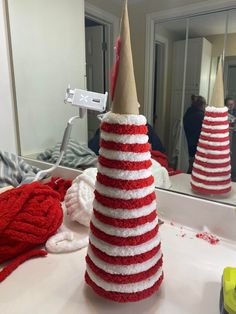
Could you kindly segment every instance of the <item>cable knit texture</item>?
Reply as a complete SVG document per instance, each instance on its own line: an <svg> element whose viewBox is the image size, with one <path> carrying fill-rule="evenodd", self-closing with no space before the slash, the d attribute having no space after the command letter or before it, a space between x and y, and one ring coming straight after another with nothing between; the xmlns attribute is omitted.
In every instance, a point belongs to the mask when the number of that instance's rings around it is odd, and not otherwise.
<svg viewBox="0 0 236 314"><path fill-rule="evenodd" d="M44 256L48 253L43 250L34 250L37 246L46 242L50 236L54 235L62 223L63 217L63 213L60 202L60 195L49 187L37 182L24 185L18 188L12 189L0 195L0 263L13 259L0 273L0 282L4 280L11 272L27 259L37 256Z"/></svg>
<svg viewBox="0 0 236 314"><path fill-rule="evenodd" d="M103 119L101 127L101 137L98 170L95 187L95 199L93 203L93 212L90 224L90 239L87 258L86 256L87 270L85 276L85 280L99 295L117 302L132 302L141 300L153 294L160 286L163 279L161 246L158 231L158 222L156 206L156 197L154 189L154 180L151 169L152 165L147 136L146 119L140 115L121 115L107 112Z"/></svg>

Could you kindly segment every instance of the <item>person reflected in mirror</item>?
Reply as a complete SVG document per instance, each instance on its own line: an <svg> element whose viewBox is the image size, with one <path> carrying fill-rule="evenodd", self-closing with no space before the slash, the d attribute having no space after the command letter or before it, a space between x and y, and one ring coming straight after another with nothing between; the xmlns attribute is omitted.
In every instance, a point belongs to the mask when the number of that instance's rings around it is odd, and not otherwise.
<svg viewBox="0 0 236 314"><path fill-rule="evenodd" d="M233 98L229 97L228 96L225 100L225 105L228 109L228 117L230 125L230 127L234 127L235 125L236 118L235 115L235 102Z"/></svg>
<svg viewBox="0 0 236 314"><path fill-rule="evenodd" d="M206 102L205 97L192 95L191 97L191 101L192 101L191 105L187 110L184 116L183 120L185 133L186 135L188 145L189 161L189 167L188 171L189 175L192 171L192 168L197 148L198 141L199 139L203 121L206 104Z"/></svg>

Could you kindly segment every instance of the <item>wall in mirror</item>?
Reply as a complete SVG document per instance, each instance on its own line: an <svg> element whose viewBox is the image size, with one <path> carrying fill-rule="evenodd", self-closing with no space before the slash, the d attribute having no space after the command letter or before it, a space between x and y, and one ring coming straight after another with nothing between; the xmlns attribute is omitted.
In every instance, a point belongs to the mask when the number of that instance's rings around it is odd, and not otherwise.
<svg viewBox="0 0 236 314"><path fill-rule="evenodd" d="M19 1L9 0L8 2L11 42L15 83L21 150L21 155L34 156L53 146L62 139L63 132L67 122L70 117L78 114L78 110L63 103L67 86L70 82L72 87L85 88L85 77L84 4L82 0L73 0L68 7L68 1L64 0L59 2L55 0L48 1L26 0ZM87 118L76 123L72 132L72 137L87 145Z"/></svg>
<svg viewBox="0 0 236 314"><path fill-rule="evenodd" d="M69 5L67 0L58 1L54 0L24 0L20 1L8 0L8 7L9 23L12 52L12 63L14 74L17 109L19 124L19 134L21 150L21 155L45 161L54 164L59 155L60 145L67 122L71 117L79 114L79 110L64 102L67 87L69 83L72 88L87 89L94 92L104 93L109 90L110 66L113 61L113 35L118 19L113 24L86 12L84 0L70 0ZM97 117L98 112L88 110L86 115L82 119L74 121L71 136L67 151L67 157L63 156L62 165L78 168L85 168L91 166L95 166L99 147L99 127L100 121ZM109 98L107 106L109 108Z"/></svg>

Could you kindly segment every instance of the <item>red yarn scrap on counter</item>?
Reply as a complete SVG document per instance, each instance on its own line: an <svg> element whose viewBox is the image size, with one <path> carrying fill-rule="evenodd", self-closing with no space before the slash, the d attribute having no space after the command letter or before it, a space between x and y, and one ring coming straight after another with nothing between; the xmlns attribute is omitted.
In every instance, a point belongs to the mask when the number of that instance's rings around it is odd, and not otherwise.
<svg viewBox="0 0 236 314"><path fill-rule="evenodd" d="M218 244L220 240L215 236L206 232L202 232L204 233L200 233L196 234L196 237L206 241L212 245L214 245Z"/></svg>
<svg viewBox="0 0 236 314"><path fill-rule="evenodd" d="M53 235L54 235L62 223L63 219L63 213L60 202L60 195L49 187L38 182L23 185L5 192L0 195L0 264L12 259L12 261L0 271L0 283L21 264L25 261L33 257L47 255L46 250L36 249L38 245L42 245Z"/></svg>

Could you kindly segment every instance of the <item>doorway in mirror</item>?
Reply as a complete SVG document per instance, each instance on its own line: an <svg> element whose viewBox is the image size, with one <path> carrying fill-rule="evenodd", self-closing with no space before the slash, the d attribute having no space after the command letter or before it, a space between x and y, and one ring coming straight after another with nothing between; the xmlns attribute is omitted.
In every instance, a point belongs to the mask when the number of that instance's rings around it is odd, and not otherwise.
<svg viewBox="0 0 236 314"><path fill-rule="evenodd" d="M153 109L153 127L155 131L159 136L162 141L164 141L165 114L165 110L162 103L165 103L166 95L166 79L167 79L166 75L168 63L167 61L168 55L168 41L163 37L157 35L155 45L155 57L154 80L154 86Z"/></svg>

